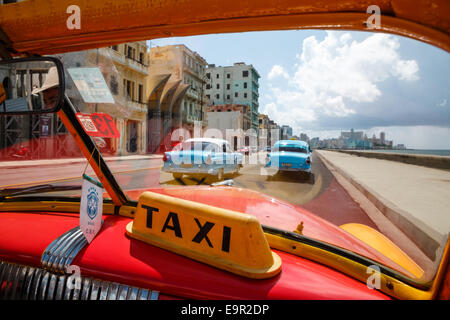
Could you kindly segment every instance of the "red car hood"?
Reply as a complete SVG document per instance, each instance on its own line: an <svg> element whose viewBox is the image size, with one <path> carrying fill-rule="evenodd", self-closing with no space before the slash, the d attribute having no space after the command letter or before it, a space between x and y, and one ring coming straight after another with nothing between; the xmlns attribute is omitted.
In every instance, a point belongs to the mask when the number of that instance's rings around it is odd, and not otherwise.
<svg viewBox="0 0 450 320"><path fill-rule="evenodd" d="M256 191L242 188L221 186L222 187L198 186L184 186L182 187L143 189L128 191L126 192L129 197L134 200L138 200L140 194L145 191L150 191L197 202L245 213L255 216L263 226L264 225L287 231L292 231L296 230L298 225L303 222L302 235L318 240L352 251L386 265L407 275L412 276L409 272L404 269L378 251L358 239L337 226L315 215L304 208L291 204Z"/></svg>

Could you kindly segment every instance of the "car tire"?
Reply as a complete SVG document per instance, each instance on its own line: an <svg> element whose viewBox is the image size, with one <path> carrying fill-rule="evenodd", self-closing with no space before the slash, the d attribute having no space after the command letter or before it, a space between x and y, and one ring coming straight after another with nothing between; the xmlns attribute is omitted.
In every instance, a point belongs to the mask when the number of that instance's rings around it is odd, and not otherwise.
<svg viewBox="0 0 450 320"><path fill-rule="evenodd" d="M223 168L220 168L218 171L217 175L217 179L218 181L222 181L224 177L224 172Z"/></svg>
<svg viewBox="0 0 450 320"><path fill-rule="evenodd" d="M181 179L183 175L182 173L174 173L172 174L174 179Z"/></svg>

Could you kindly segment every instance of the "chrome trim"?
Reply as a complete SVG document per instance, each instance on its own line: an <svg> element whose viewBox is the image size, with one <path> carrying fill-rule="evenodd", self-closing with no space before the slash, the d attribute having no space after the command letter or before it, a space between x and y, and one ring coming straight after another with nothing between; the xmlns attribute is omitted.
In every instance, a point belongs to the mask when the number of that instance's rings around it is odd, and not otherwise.
<svg viewBox="0 0 450 320"><path fill-rule="evenodd" d="M40 291L38 296L38 300L45 300L46 298L46 290L48 286L50 275L50 273L46 272L45 271L41 281L40 287Z"/></svg>
<svg viewBox="0 0 450 320"><path fill-rule="evenodd" d="M129 291L129 287L125 285L121 285L119 289L118 298L118 300L127 300L128 293Z"/></svg>
<svg viewBox="0 0 450 320"><path fill-rule="evenodd" d="M102 281L100 285L100 293L99 300L107 300L108 293L109 287L108 283Z"/></svg>
<svg viewBox="0 0 450 320"><path fill-rule="evenodd" d="M28 270L25 280L25 284L24 285L25 287L23 299L28 300L30 295L31 287L35 269L30 267Z"/></svg>
<svg viewBox="0 0 450 320"><path fill-rule="evenodd" d="M66 276L64 275L60 275L59 277L58 275L57 285L57 289L56 293L55 300L61 300L63 299L64 289L66 286Z"/></svg>
<svg viewBox="0 0 450 320"><path fill-rule="evenodd" d="M56 292L55 291L56 287L57 289L58 278L55 274L51 274L47 295L46 300L53 300Z"/></svg>
<svg viewBox="0 0 450 320"><path fill-rule="evenodd" d="M98 295L100 287L100 282L96 280L93 280L91 293L90 298L90 300L98 300Z"/></svg>
<svg viewBox="0 0 450 320"><path fill-rule="evenodd" d="M55 252L50 258L49 270L53 272L63 273L65 272L65 268L60 268L60 261L67 251L72 249L72 247L76 241L78 238L79 240L80 235L83 236L82 232L78 228L78 230L72 233L67 239L67 240L62 242Z"/></svg>
<svg viewBox="0 0 450 320"><path fill-rule="evenodd" d="M118 284L113 283L109 285L110 289L108 295L107 300L117 300L117 295L119 287Z"/></svg>
<svg viewBox="0 0 450 320"><path fill-rule="evenodd" d="M15 286L14 287L13 293L11 299L17 299L21 297L17 296L23 291L23 287L27 273L27 271L28 267L22 266L19 269L18 267L17 281L17 285Z"/></svg>
<svg viewBox="0 0 450 320"><path fill-rule="evenodd" d="M155 291L153 290L150 297L150 300L158 300L159 298L159 291Z"/></svg>
<svg viewBox="0 0 450 320"><path fill-rule="evenodd" d="M140 292L138 300L148 300L149 294L148 290L146 289L141 289L139 290Z"/></svg>
<svg viewBox="0 0 450 320"><path fill-rule="evenodd" d="M137 300L138 298L139 289L135 287L132 287L130 291L128 299L131 300Z"/></svg>
<svg viewBox="0 0 450 320"><path fill-rule="evenodd" d="M30 300L37 300L39 287L43 271L42 269L35 269L34 277L31 285Z"/></svg>
<svg viewBox="0 0 450 320"><path fill-rule="evenodd" d="M46 269L47 269L49 265L49 261L50 259L53 255L55 251L59 248L60 244L66 240L78 227L76 227L68 231L53 241L44 251L41 258L41 264L45 270Z"/></svg>
<svg viewBox="0 0 450 320"><path fill-rule="evenodd" d="M143 288L131 287L120 283L98 280L86 277L81 277L81 288L68 289L68 281L72 281L71 277L66 275L55 274L47 270L0 261L0 299L5 300L157 300L160 292Z"/></svg>
<svg viewBox="0 0 450 320"><path fill-rule="evenodd" d="M3 286L3 282L5 282L5 286L3 288L3 294L0 295L0 298L3 299L8 299L9 292L11 291L12 282L12 278L11 275L13 272L13 266L11 265L9 265L5 267L2 284Z"/></svg>
<svg viewBox="0 0 450 320"><path fill-rule="evenodd" d="M87 278L85 278L82 283L82 290L80 300L89 300L89 296L91 285L91 279Z"/></svg>

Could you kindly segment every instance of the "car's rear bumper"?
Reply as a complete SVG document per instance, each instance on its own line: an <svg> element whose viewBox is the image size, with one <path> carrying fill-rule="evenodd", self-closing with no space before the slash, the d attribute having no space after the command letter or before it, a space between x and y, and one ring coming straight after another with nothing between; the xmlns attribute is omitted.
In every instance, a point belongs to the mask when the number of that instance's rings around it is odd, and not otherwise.
<svg viewBox="0 0 450 320"><path fill-rule="evenodd" d="M194 174L200 174L217 175L220 168L218 167L213 167L215 168L209 167L205 167L203 166L199 167L199 165L191 165L193 166L189 168L185 168L174 166L165 166L161 169L165 172L172 173Z"/></svg>
<svg viewBox="0 0 450 320"><path fill-rule="evenodd" d="M270 165L270 164L265 166L266 168L270 168L275 169L279 171L299 172L305 172L309 173L311 172L311 168L310 166L305 168L306 167L292 167L282 166Z"/></svg>

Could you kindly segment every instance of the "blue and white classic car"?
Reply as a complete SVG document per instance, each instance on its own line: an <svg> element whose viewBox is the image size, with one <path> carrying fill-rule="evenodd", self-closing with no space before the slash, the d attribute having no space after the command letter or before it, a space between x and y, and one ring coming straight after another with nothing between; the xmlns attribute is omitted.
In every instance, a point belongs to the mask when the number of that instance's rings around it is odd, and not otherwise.
<svg viewBox="0 0 450 320"><path fill-rule="evenodd" d="M230 145L226 140L210 138L194 138L187 140L180 145L176 146L175 150L169 152L165 152L163 159L164 163L162 170L166 172L172 173L175 179L181 178L184 174L192 176L207 176L205 175L215 176L219 181L223 180L225 174L236 174L242 166L243 157L241 153L233 152Z"/></svg>
<svg viewBox="0 0 450 320"><path fill-rule="evenodd" d="M270 153L268 153L265 167L273 168L277 169L281 171L292 171L305 172L309 174L311 173L311 151L309 146L306 142L298 140L280 140L275 143Z"/></svg>

